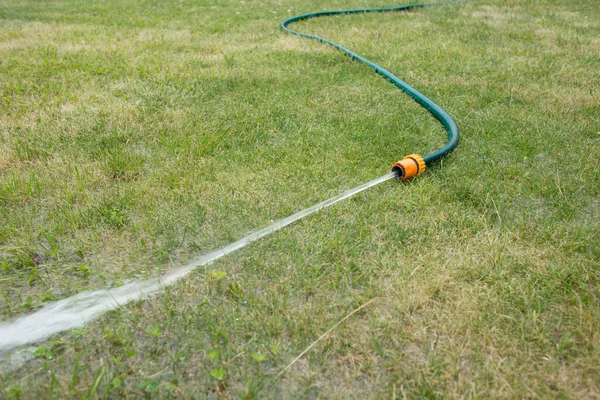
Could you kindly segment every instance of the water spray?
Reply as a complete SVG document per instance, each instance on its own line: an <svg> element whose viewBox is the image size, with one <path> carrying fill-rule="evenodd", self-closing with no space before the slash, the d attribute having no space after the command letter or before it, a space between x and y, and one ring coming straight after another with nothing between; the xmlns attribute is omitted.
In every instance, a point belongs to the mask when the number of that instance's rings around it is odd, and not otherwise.
<svg viewBox="0 0 600 400"><path fill-rule="evenodd" d="M457 125L447 112L431 100L380 66L333 42L317 36L291 30L287 27L294 22L317 17L333 15L379 12L404 11L429 6L457 3L469 0L460 0L443 3L415 4L389 8L380 8L328 11L324 11L300 15L286 19L281 25L283 31L324 42L345 53L354 59L366 64L410 96L439 120L448 133L448 141L443 147L423 157L417 154L412 154L393 164L391 172L364 184L275 222L232 243L198 258L160 277L127 283L123 286L106 290L86 292L48 304L34 313L19 317L13 321L0 323L0 356L8 354L13 349L41 341L54 334L82 326L110 310L120 307L127 303L161 291L167 286L186 276L198 267L210 265L217 260L247 246L251 243L307 216L377 185L392 179L406 180L422 174L428 165L449 154L457 146L459 134Z"/></svg>

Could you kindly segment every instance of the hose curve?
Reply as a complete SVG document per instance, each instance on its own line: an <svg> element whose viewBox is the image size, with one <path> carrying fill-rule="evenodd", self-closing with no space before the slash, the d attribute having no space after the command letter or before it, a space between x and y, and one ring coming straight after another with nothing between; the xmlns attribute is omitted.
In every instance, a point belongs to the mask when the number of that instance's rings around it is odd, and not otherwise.
<svg viewBox="0 0 600 400"><path fill-rule="evenodd" d="M424 156L423 159L426 165L428 165L446 156L456 148L459 138L459 130L457 125L451 116L440 106L420 92L379 65L336 43L327 39L314 35L306 33L298 32L287 27L292 23L308 19L326 16L345 14L406 11L419 8L451 4L464 2L470 0L458 0L449 2L435 3L413 4L394 7L339 10L323 11L315 12L299 15L284 20L281 24L281 29L292 34L313 39L332 46L337 49L343 52L352 58L369 66L397 87L406 93L427 110L443 125L448 135L447 143L443 147Z"/></svg>

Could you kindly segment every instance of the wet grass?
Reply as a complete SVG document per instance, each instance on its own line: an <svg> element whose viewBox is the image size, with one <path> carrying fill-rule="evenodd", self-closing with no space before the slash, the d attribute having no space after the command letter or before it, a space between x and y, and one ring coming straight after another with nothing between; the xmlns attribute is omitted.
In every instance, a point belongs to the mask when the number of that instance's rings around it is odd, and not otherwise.
<svg viewBox="0 0 600 400"><path fill-rule="evenodd" d="M459 150L418 180L405 184L389 182L288 228L195 274L156 298L123 307L82 328L39 345L33 361L0 376L1 397L307 397L594 398L599 396L600 258L600 9L591 1L500 1L492 0L404 13L347 16L303 22L297 27L333 39L382 65L437 101L455 117L463 133ZM127 281L157 275L278 219L382 174L402 155L433 150L443 142L444 133L433 118L373 72L323 45L280 33L278 23L287 16L320 9L387 5L359 1L303 2L82 1L28 2L9 0L0 5L0 314L4 321L80 291L118 286ZM282 375L277 373L317 338L354 309L375 298L372 304L348 319Z"/></svg>

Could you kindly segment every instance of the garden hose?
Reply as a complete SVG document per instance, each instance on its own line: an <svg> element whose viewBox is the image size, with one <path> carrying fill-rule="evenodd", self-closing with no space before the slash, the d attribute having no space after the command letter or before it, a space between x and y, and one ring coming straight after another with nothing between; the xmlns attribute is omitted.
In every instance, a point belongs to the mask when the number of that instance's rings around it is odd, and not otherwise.
<svg viewBox="0 0 600 400"><path fill-rule="evenodd" d="M426 166L442 158L454 150L458 143L459 135L458 127L452 117L442 108L430 99L379 65L336 43L327 39L314 35L295 31L288 28L289 25L295 22L318 17L345 14L355 14L362 13L403 11L430 6L446 5L470 0L458 0L448 2L404 5L395 7L337 10L313 12L292 17L285 20L281 23L281 29L289 33L313 39L330 45L348 55L352 58L369 66L397 87L406 93L438 119L447 131L448 137L447 143L441 148L423 157L417 154L412 154L393 164L392 169L398 179L407 180L424 172Z"/></svg>

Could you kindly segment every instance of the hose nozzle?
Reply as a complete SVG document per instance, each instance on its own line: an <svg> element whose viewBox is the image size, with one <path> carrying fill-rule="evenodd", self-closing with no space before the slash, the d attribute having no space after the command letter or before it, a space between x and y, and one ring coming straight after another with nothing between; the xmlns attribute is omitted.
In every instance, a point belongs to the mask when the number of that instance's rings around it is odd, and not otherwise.
<svg viewBox="0 0 600 400"><path fill-rule="evenodd" d="M422 174L426 168L426 164L421 156L417 154L412 154L405 157L401 160L395 163L392 167L392 172L396 173L396 178L400 180L407 180L415 176Z"/></svg>

